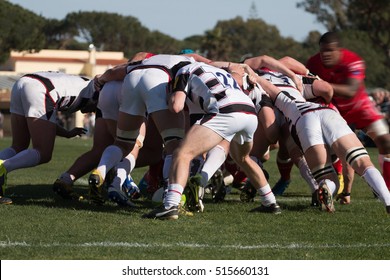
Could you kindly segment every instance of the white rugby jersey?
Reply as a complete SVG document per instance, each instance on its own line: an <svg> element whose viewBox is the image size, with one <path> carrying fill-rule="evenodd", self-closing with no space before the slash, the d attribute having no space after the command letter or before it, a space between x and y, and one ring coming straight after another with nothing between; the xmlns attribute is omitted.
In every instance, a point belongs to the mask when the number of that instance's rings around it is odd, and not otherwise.
<svg viewBox="0 0 390 280"><path fill-rule="evenodd" d="M252 101L255 107L257 113L261 110L262 106L261 100L262 102L263 95L268 95L264 90L259 84L255 84L257 85L254 85L253 89L250 90L248 94L249 97Z"/></svg>
<svg viewBox="0 0 390 280"><path fill-rule="evenodd" d="M151 57L135 63L130 63L127 68L127 73L137 69L154 68L158 68L163 70L167 72L172 78L176 73L178 69L187 64L195 62L195 60L191 57L184 56L178 55L171 55L162 54L158 55L155 55Z"/></svg>
<svg viewBox="0 0 390 280"><path fill-rule="evenodd" d="M229 73L222 69L204 63L194 62L181 68L176 75L173 87L173 91L184 91L191 102L200 108L206 113L212 114L223 113L241 112L255 114L255 108L251 99L243 92L234 78Z"/></svg>
<svg viewBox="0 0 390 280"><path fill-rule="evenodd" d="M274 102L275 107L281 111L288 121L290 125L295 125L301 116L309 112L321 109L329 109L329 108L316 103L309 102L305 100L298 90L295 89L291 90L281 91L277 96Z"/></svg>
<svg viewBox="0 0 390 280"><path fill-rule="evenodd" d="M43 71L41 72L36 72L24 75L23 77L28 77L39 81L43 84L46 89L46 93L50 96L53 102L57 104L57 109L63 111L68 111L73 112L77 110L89 99L93 97L95 91L93 86L93 82L87 78L76 75L72 75L60 72L50 71Z"/></svg>
<svg viewBox="0 0 390 280"><path fill-rule="evenodd" d="M292 79L282 73L269 70L265 70L259 69L261 70L256 70L256 73L263 78L267 80L273 84L278 87L284 87L284 86L297 88L296 87L296 86ZM297 76L301 78L303 77L299 75L298 75Z"/></svg>

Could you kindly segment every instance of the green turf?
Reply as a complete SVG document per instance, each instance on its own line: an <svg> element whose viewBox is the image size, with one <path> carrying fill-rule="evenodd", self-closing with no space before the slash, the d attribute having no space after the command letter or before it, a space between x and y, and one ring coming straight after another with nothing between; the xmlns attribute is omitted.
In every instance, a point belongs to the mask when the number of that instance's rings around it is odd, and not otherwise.
<svg viewBox="0 0 390 280"><path fill-rule="evenodd" d="M192 259L201 260L206 259L329 260L365 260L369 259L382 260L390 260L390 216L385 214L384 206L374 198L370 189L361 178L356 177L352 194L352 204L346 206L336 205L336 213L329 214L310 207L311 196L308 187L300 177L295 167L293 171L292 183L283 197L277 198L283 210L282 215L274 215L248 212L259 205L258 201L247 203L240 202L238 191L234 190L227 196L225 201L214 205L207 196L205 204L206 210L201 214L197 213L192 217L181 216L177 221L144 220L140 217L153 207L148 201L142 200L136 201L138 209L124 209L110 203L98 207L85 201L65 201L53 194L51 187L58 175L63 171L83 152L89 149L92 140L58 138L51 163L28 169L17 170L9 174L7 192L15 202L11 205L0 205L1 228L0 233L0 256L1 260L38 259L111 259L115 260L126 259ZM275 161L275 153L273 150L270 161L264 165L271 175L270 184L273 185L278 179ZM82 193L87 193L87 175L76 183L76 190ZM132 175L137 183L146 169L136 169ZM0 148L6 147L10 142L10 138L0 139ZM370 148L369 151L376 163L377 151Z"/></svg>

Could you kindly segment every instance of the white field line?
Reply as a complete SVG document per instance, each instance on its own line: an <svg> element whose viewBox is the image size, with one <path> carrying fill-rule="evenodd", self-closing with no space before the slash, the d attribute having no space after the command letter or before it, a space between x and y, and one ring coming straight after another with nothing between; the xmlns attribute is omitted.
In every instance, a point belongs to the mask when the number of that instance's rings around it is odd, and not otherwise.
<svg viewBox="0 0 390 280"><path fill-rule="evenodd" d="M385 248L390 247L390 243L376 244L366 244L362 243L352 244L323 244L323 245L303 243L279 244L270 244L248 245L233 244L231 245L221 245L199 244L195 243L191 244L187 243L164 243L160 244L156 243L152 244L139 243L117 242L98 242L76 243L38 243L36 244L25 242L0 241L0 248L13 247L42 247L46 248L55 247L80 247L78 248L87 247L103 247L142 248L195 248L218 249L250 250L265 249L323 249L344 248L342 249L351 248Z"/></svg>

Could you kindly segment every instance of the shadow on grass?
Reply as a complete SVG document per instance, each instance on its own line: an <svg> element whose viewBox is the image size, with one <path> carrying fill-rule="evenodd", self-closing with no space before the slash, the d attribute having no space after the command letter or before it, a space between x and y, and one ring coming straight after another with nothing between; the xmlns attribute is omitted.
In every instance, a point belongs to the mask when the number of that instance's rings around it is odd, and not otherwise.
<svg viewBox="0 0 390 280"><path fill-rule="evenodd" d="M78 210L102 212L125 212L129 211L134 212L141 212L142 209L151 207L152 206L150 202L141 200L134 201L135 207L128 207L118 206L115 202L107 201L103 204L97 204L88 200L88 189L84 186L74 186L74 191L84 198L82 200L70 199L64 199L52 191L52 184L41 185L43 184L35 185L31 184L29 185L20 185L7 187L6 196L11 198L14 205L28 206L29 205L37 205L50 208L61 208Z"/></svg>
<svg viewBox="0 0 390 280"><path fill-rule="evenodd" d="M317 211L319 207L314 207L310 205L310 198L304 195L298 195L292 194L294 195L289 195L283 196L283 199L277 196L276 199L277 202L283 211L286 210L294 212L311 211ZM256 200L257 201L245 202L239 200L239 195L233 194L234 195L229 195L222 201L216 202L218 203L213 202L211 198L205 198L204 203L206 207L210 204L215 204L223 206L231 205L234 206L240 205L244 208L249 208L248 212L251 212L251 210L260 206L260 202L257 197ZM294 198L298 198L300 200L294 199ZM290 201L289 198L292 198Z"/></svg>
<svg viewBox="0 0 390 280"><path fill-rule="evenodd" d="M123 213L130 212L141 213L156 207L156 203L154 203L150 200L143 198L133 201L136 207L122 207L110 201L107 201L102 205L91 202L88 199L88 187L86 186L75 185L73 188L75 192L84 198L83 200L67 200L62 198L53 192L51 184L39 185L29 184L31 185L25 185L9 186L6 192L8 197L12 199L14 205L37 205L50 208L59 208L100 212ZM296 194L287 194L283 196L283 202L276 197L279 204L283 210L298 212L312 210L318 210L314 207L310 206L309 200L303 201L288 201L288 198L300 197L304 197L304 195ZM206 206L212 204L222 205L222 207L230 205L241 205L244 207L255 208L259 206L261 202L243 202L239 200L239 194L235 193L231 193L225 197L225 200L218 202L213 202L211 198L205 197L204 202ZM251 208L247 211L250 212Z"/></svg>

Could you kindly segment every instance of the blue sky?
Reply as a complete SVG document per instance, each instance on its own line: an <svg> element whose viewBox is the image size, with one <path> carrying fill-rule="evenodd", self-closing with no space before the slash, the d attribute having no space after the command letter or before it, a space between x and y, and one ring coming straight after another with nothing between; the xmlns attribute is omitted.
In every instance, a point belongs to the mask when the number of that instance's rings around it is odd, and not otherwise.
<svg viewBox="0 0 390 280"><path fill-rule="evenodd" d="M282 36L289 36L298 41L304 40L309 31L316 30L322 32L326 31L324 27L317 22L314 16L301 9L296 8L296 3L301 1L289 0L199 0L195 1L173 0L139 0L133 1L127 0L63 0L59 1L37 0L8 0L9 2L17 4L46 18L50 18L63 19L69 12L86 11L103 11L121 14L127 16L132 16L138 19L142 25L153 31L157 30L178 39L183 39L186 37L194 35L202 35L207 30L212 29L219 20L226 20L231 19L237 16L247 19L249 15L250 8L253 2L256 7L258 17L262 19L268 24L275 25L279 30Z"/></svg>

